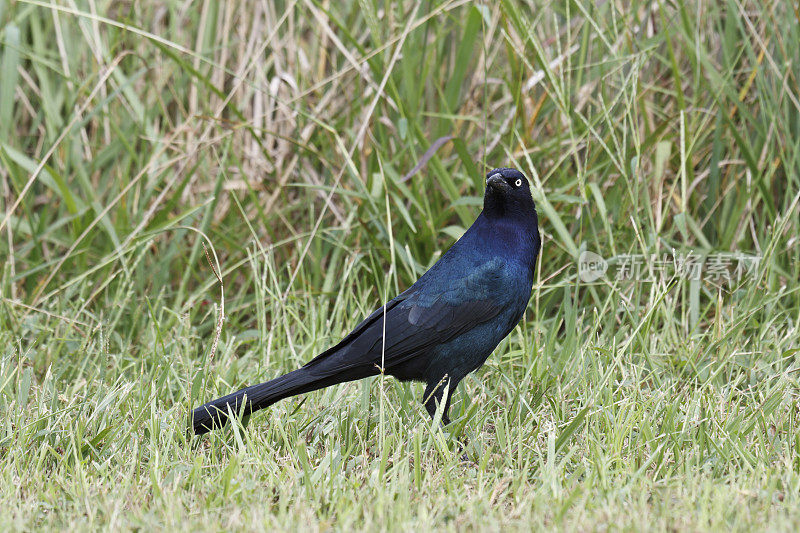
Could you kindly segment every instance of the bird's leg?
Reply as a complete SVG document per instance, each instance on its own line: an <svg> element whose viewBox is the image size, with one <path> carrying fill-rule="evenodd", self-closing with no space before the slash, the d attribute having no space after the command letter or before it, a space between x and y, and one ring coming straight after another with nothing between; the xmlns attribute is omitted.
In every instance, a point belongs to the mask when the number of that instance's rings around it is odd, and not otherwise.
<svg viewBox="0 0 800 533"><path fill-rule="evenodd" d="M452 383L446 375L441 380L428 383L423 395L423 402L431 418L435 418L437 407L442 401L445 388L448 383ZM455 386L449 387L447 398L442 413L442 417L441 421L444 426L451 423L448 414L450 403Z"/></svg>
<svg viewBox="0 0 800 533"><path fill-rule="evenodd" d="M442 425L447 425L451 422L448 416L450 404L450 400L458 382L454 382L446 376L437 382L429 383L426 387L423 397L423 402L431 418L435 418L437 406L442 402L445 386L448 382L450 385L442 416ZM467 453L466 441L458 437L455 441L460 453L460 461L475 464L469 457Z"/></svg>

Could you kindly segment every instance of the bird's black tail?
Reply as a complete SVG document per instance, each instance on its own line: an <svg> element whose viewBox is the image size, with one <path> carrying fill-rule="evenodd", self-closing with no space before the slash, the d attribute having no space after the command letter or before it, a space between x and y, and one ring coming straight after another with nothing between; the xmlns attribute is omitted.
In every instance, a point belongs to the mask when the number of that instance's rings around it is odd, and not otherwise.
<svg viewBox="0 0 800 533"><path fill-rule="evenodd" d="M285 398L312 391L342 382L365 377L375 372L369 371L352 371L343 375L322 377L309 371L308 367L303 367L267 382L248 387L205 404L192 410L190 423L195 434L203 434L225 425L231 413L247 415L251 413L267 407Z"/></svg>
<svg viewBox="0 0 800 533"><path fill-rule="evenodd" d="M308 373L301 368L267 382L245 388L207 403L193 410L191 423L195 434L202 434L225 425L231 413L235 415L242 414L247 415L255 411L268 407L282 399L320 387L307 388L315 381L309 379Z"/></svg>

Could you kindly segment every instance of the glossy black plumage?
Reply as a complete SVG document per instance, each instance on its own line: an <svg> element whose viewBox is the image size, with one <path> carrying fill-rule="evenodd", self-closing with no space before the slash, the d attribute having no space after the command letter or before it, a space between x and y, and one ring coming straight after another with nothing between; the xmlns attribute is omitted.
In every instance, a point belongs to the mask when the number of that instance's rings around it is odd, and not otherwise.
<svg viewBox="0 0 800 533"><path fill-rule="evenodd" d="M494 349L521 319L531 294L535 265L540 246L537 215L526 177L516 169L500 168L487 173L484 209L464 235L424 274L408 289L375 311L340 342L298 369L268 382L246 388L197 408L192 413L192 426L195 433L200 434L225 424L230 412L247 414L268 406L284 398L336 384L378 374L381 366L390 375L402 380L415 380L427 383L423 399L429 414L434 415L447 380L451 396L461 379L482 365ZM448 423L449 396L444 409L443 422Z"/></svg>

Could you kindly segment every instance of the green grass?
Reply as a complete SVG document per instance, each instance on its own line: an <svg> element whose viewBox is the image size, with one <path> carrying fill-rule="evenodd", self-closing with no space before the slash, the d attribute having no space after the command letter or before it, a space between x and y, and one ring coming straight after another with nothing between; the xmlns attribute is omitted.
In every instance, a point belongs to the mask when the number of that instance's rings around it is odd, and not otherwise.
<svg viewBox="0 0 800 533"><path fill-rule="evenodd" d="M800 525L800 289L800 13L791 2L634 2L495 3L259 2L44 2L23 0L0 3L0 529L457 529L796 530ZM526 318L456 394L451 427L433 427L419 401L421 386L376 378L288 400L208 438L188 438L185 429L190 406L290 370L335 342L366 314L415 280L468 226L480 210L484 170L514 165L532 177L544 241L537 281ZM675 253L760 255L757 269L734 285L676 276L649 282L579 280L576 260L581 253L658 255Z"/></svg>

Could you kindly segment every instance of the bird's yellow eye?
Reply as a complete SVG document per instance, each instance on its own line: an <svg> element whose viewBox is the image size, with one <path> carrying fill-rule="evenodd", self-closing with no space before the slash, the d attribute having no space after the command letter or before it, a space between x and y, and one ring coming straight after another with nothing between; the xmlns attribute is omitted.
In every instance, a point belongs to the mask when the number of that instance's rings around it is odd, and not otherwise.
<svg viewBox="0 0 800 533"><path fill-rule="evenodd" d="M515 186L517 187L521 186L522 182L522 180L518 178L515 182Z"/></svg>

